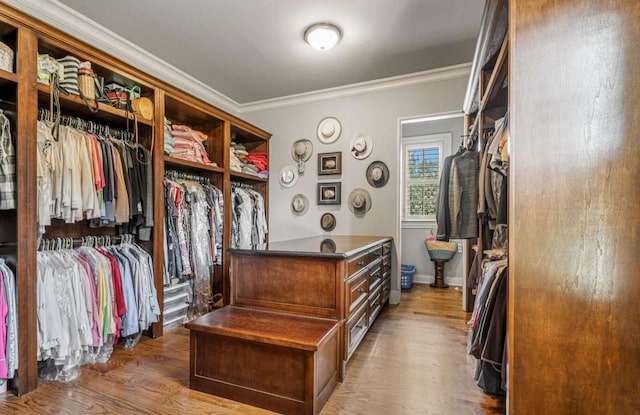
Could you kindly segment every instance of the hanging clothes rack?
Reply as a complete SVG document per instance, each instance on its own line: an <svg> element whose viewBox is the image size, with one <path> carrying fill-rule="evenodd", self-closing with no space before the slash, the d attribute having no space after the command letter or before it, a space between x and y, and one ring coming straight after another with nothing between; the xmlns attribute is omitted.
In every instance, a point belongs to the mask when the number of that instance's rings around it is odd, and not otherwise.
<svg viewBox="0 0 640 415"><path fill-rule="evenodd" d="M211 182L210 178L193 174L172 170L166 170L165 173L165 178L176 180L188 180L206 184L210 184Z"/></svg>
<svg viewBox="0 0 640 415"><path fill-rule="evenodd" d="M231 182L231 187L234 188L240 188L245 189L254 190L254 186L250 184L240 182L232 181Z"/></svg>
<svg viewBox="0 0 640 415"><path fill-rule="evenodd" d="M133 141L135 137L134 133L130 131L121 130L113 128L107 125L98 123L94 121L85 120L75 116L61 115L59 118L61 124L80 130L84 130L101 137L110 137L126 141ZM51 121L51 113L49 109L43 108L38 108L38 120L43 121Z"/></svg>
<svg viewBox="0 0 640 415"><path fill-rule="evenodd" d="M46 238L38 241L38 249L42 250L63 249L70 249L77 246L108 246L119 243L133 243L135 239L133 234L124 234L122 235L89 235L78 238ZM0 248L7 247L13 247L18 244L15 242L0 242Z"/></svg>

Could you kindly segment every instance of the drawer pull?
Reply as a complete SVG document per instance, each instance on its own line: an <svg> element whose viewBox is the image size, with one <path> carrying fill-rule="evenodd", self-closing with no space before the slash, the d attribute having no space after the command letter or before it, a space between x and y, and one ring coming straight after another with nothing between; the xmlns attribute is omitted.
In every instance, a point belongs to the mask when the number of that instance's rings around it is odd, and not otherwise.
<svg viewBox="0 0 640 415"><path fill-rule="evenodd" d="M360 288L358 291L358 293L364 293L367 291L363 288Z"/></svg>
<svg viewBox="0 0 640 415"><path fill-rule="evenodd" d="M358 267L359 266L363 266L365 263L364 259L363 261L361 261L357 262Z"/></svg>
<svg viewBox="0 0 640 415"><path fill-rule="evenodd" d="M360 330L364 328L366 326L363 324L359 325L356 325L355 328Z"/></svg>

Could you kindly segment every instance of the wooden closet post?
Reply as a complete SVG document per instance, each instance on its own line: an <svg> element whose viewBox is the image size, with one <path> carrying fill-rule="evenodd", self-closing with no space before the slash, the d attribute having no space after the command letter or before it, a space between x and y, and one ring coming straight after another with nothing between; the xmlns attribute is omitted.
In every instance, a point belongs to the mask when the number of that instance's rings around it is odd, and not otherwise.
<svg viewBox="0 0 640 415"><path fill-rule="evenodd" d="M230 273L229 269L230 265L230 257L227 250L231 245L231 240L232 234L231 230L232 226L232 213L233 205L231 193L230 159L231 137L231 126L230 121L225 120L223 126L223 135L224 145L223 164L225 168L223 183L223 195L225 202L223 224L223 301L225 305L230 305Z"/></svg>
<svg viewBox="0 0 640 415"><path fill-rule="evenodd" d="M17 98L16 153L17 199L16 282L18 310L19 367L16 384L13 385L19 395L35 390L37 386L37 316L36 312L37 280L37 265L36 261L37 241L37 227L35 219L37 214L37 94L33 92L36 88L37 70L37 38L32 31L19 27L17 46L17 71L18 79Z"/></svg>
<svg viewBox="0 0 640 415"><path fill-rule="evenodd" d="M165 215L164 208L164 160L163 156L164 152L164 121L165 113L164 96L164 91L155 88L154 95L154 142L152 163L153 167L153 194L154 216L153 243L154 273L155 287L164 287L164 219ZM151 337L155 338L161 336L163 332L164 312L160 317L159 322L152 324ZM163 304L164 298L164 289L157 289L157 296L159 304Z"/></svg>

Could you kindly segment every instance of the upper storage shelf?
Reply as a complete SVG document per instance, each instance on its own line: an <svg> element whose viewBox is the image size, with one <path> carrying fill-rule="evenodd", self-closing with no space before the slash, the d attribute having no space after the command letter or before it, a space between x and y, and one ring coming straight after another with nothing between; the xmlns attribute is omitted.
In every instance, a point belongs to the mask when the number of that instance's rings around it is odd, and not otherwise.
<svg viewBox="0 0 640 415"><path fill-rule="evenodd" d="M133 114L124 110L119 109L103 103L98 103L98 113L92 113L80 96L71 94L67 95L60 93L59 96L63 113L66 115L72 115L77 116L103 119L111 123L121 124L128 119L133 122L134 118ZM39 99L45 101L49 99L50 91L50 85L38 84ZM137 122L144 125L153 126L153 120L149 120L141 117L137 117Z"/></svg>
<svg viewBox="0 0 640 415"><path fill-rule="evenodd" d="M168 145L165 139L165 163L190 170L201 169L205 171L224 172L224 128L225 124L224 120L218 117L216 113L207 111L206 106L198 105L187 97L176 97L166 93L165 98L165 117L171 124L171 131L177 125L185 126L199 134L207 158L216 165L213 165L199 162L200 156L194 159L190 156L190 152L183 155L178 154L180 150L177 146ZM174 135L169 130L166 134ZM194 143L198 148L200 143ZM172 140L177 141L175 135Z"/></svg>
<svg viewBox="0 0 640 415"><path fill-rule="evenodd" d="M73 56L81 62L89 61L92 70L105 86L119 85L130 90L134 86L140 97L144 97L153 102L154 96L154 88L134 76L124 73L111 61L106 60L104 56L91 54L85 50L80 50L73 45L69 45L50 38L38 38L38 54L45 54L54 59L58 60L67 56ZM61 110L64 115L77 116L89 120L107 123L117 128L122 129L132 128L132 123L135 119L140 126L153 127L154 121L141 116L135 116L131 111L127 111L124 102L119 106L113 106L107 103L98 102L97 106L98 111L93 113L80 95L60 93L59 97ZM50 97L52 87L48 84L38 82L38 91L39 105L47 107ZM94 106L95 102L89 99L89 105Z"/></svg>

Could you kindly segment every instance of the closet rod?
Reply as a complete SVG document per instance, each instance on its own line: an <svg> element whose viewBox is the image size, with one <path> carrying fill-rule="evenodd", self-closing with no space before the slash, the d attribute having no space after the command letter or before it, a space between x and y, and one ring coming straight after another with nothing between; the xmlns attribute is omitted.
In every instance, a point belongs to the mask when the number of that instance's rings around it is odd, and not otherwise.
<svg viewBox="0 0 640 415"><path fill-rule="evenodd" d="M246 183L231 181L231 184L232 188L234 187L252 190L254 189L254 186Z"/></svg>
<svg viewBox="0 0 640 415"><path fill-rule="evenodd" d="M108 125L86 120L76 116L60 115L60 120L63 125L66 125L76 129L85 130L100 136L110 136L121 139L132 140L135 138L133 131L127 131L113 128ZM43 121L51 121L51 112L45 108L38 108L38 120Z"/></svg>
<svg viewBox="0 0 640 415"><path fill-rule="evenodd" d="M195 181L203 183L210 184L210 178L193 174L171 170L167 170L165 173L165 178L176 180L180 179L184 180L188 180Z"/></svg>
<svg viewBox="0 0 640 415"><path fill-rule="evenodd" d="M107 243L116 243L124 241L134 242L134 234L125 234L123 235L88 235L83 237L77 238L69 238L65 237L55 238L46 238L41 240L39 244L40 246L46 241L50 243L58 242L59 239L62 242L67 242L71 241L75 245L80 245L84 243L89 241L90 238L93 238L99 242L104 241ZM0 242L0 248L7 247L12 247L17 246L17 242Z"/></svg>

